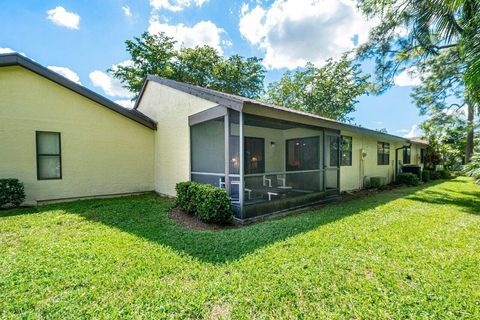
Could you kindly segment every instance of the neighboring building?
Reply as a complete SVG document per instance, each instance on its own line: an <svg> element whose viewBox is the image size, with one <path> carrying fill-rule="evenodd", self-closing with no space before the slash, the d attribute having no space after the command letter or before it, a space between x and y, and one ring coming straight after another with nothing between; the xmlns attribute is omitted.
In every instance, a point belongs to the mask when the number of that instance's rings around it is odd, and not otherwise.
<svg viewBox="0 0 480 320"><path fill-rule="evenodd" d="M411 164L420 164L419 152L425 145L407 139L301 112L237 96L153 76L148 77L133 110L125 109L19 55L0 55L0 177L16 177L25 183L29 203L80 197L99 196L149 191L175 197L175 183L188 180L212 184L226 189L234 204L237 219L245 220L261 215L312 204L346 191L360 189L368 185L370 176L382 176L390 183L394 178L395 171L408 157L409 145ZM44 181L42 175L56 179ZM399 158L395 166L396 152Z"/></svg>
<svg viewBox="0 0 480 320"><path fill-rule="evenodd" d="M33 204L82 197L116 195L154 190L153 168L154 156L155 122L137 112L123 108L103 97L18 54L0 55L0 178L17 178L25 184L27 204Z"/></svg>

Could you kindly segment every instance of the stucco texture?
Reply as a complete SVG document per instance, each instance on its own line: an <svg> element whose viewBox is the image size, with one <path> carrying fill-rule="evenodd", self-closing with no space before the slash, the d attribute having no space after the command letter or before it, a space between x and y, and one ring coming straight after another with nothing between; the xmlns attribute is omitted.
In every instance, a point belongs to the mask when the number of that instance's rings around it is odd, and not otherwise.
<svg viewBox="0 0 480 320"><path fill-rule="evenodd" d="M148 128L45 78L19 66L0 68L0 178L19 178L25 185L28 204L52 200L150 191L154 190L154 130ZM62 179L56 180L37 180L35 131L52 131L61 133Z"/></svg>
<svg viewBox="0 0 480 320"><path fill-rule="evenodd" d="M152 81L149 81L146 86L142 97L138 105L138 110L157 122L158 126L155 135L155 189L158 193L170 196L176 196L175 187L176 183L190 180L190 129L188 119L189 116L208 109L217 105L217 104L180 91Z"/></svg>

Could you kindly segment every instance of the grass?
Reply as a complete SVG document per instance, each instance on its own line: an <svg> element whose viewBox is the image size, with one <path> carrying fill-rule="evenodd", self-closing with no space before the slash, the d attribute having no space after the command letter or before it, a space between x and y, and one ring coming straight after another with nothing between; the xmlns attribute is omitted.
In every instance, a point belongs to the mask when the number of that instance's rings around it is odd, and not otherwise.
<svg viewBox="0 0 480 320"><path fill-rule="evenodd" d="M311 211L238 229L219 231L197 231L178 226L166 216L171 202L151 195L103 200L90 200L0 212L0 318L212 318L258 319L273 318L356 318L360 319L439 318L480 318L480 187L467 177L432 183L421 187L398 189L324 207Z"/></svg>

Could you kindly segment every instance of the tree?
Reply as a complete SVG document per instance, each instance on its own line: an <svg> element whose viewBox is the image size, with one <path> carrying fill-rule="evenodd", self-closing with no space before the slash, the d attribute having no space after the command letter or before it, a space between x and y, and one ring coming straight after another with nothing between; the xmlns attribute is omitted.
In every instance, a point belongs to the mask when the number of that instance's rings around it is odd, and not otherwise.
<svg viewBox="0 0 480 320"><path fill-rule="evenodd" d="M436 151L443 155L445 165L452 167L456 165L460 162L466 162L467 140L467 118L464 110L467 106L464 79L464 64L457 64L459 52L457 48L451 48L442 52L437 56L433 56L417 64L417 70L422 76L422 85L415 88L412 93L413 99L418 107L421 115L427 115L428 119L420 126L432 145L435 146Z"/></svg>
<svg viewBox="0 0 480 320"><path fill-rule="evenodd" d="M226 58L213 48L208 46L176 49L176 41L162 33L158 34L143 33L140 37L136 37L132 40L126 40L126 49L131 56L131 62L117 66L109 70L114 77L120 79L128 90L138 94L146 75L154 75L213 89L228 93L241 95L251 98L258 98L264 92L263 83L265 75L265 70L262 66L261 59L254 57L246 58L236 55Z"/></svg>
<svg viewBox="0 0 480 320"><path fill-rule="evenodd" d="M369 41L358 49L358 56L362 59L374 59L376 64L375 72L376 76L376 92L380 93L392 86L395 75L408 68L422 63L427 59L432 59L451 49L455 49L455 55L451 55L449 62L463 69L462 74L463 89L465 102L468 107L467 127L466 161L468 162L473 151L474 123L474 113L479 110L480 100L480 43L479 39L480 27L480 0L424 0L420 1L412 0L399 1L385 0L359 0L359 6L367 16L379 18L381 22L371 32Z"/></svg>
<svg viewBox="0 0 480 320"><path fill-rule="evenodd" d="M269 84L266 96L266 100L275 104L294 109L312 113L329 118L342 121L349 121L353 120L348 115L355 110L355 105L358 101L357 98L362 95L368 93L369 86L368 75L363 75L359 64L355 64L344 55L340 60L336 61L331 59L327 61L325 65L321 67L315 67L312 63L308 63L304 69L299 69L295 71L287 71L279 81Z"/></svg>

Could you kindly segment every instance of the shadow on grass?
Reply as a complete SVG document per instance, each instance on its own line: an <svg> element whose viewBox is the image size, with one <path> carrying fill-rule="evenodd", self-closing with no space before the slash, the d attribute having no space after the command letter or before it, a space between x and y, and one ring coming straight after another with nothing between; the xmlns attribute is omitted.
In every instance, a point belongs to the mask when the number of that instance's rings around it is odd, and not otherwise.
<svg viewBox="0 0 480 320"><path fill-rule="evenodd" d="M16 212L31 213L50 210L62 210L69 214L76 214L92 221L96 221L143 238L156 243L167 246L177 251L207 263L218 264L236 260L261 248L296 235L315 229L320 226L357 214L399 198L404 197L421 202L454 204L466 207L474 205L471 200L465 201L447 197L441 191L437 192L428 189L443 183L440 181L427 184L422 187L395 189L391 191L376 193L357 199L330 204L304 212L279 219L266 221L242 228L217 231L202 231L189 229L179 226L168 218L168 211L174 201L162 199L152 195L99 200L87 200L53 205L23 210L16 210ZM6 212L6 216L14 214ZM0 212L0 218L5 215ZM435 192L435 200L432 198ZM423 195L426 194L426 200Z"/></svg>
<svg viewBox="0 0 480 320"><path fill-rule="evenodd" d="M461 191L444 188L437 190L426 190L422 191L421 195L414 194L405 198L412 200L433 204L442 205L452 205L460 208L465 212L472 214L480 215L480 187L478 191ZM459 182L459 180L453 180L449 182Z"/></svg>

